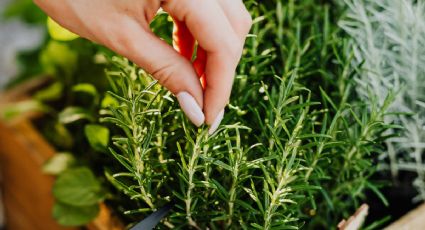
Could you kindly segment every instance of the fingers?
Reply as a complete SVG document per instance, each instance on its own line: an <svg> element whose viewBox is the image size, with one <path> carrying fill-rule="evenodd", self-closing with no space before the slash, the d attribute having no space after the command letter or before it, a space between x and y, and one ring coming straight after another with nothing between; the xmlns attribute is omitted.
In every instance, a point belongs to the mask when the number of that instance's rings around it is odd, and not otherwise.
<svg viewBox="0 0 425 230"><path fill-rule="evenodd" d="M99 0L95 0L88 2L84 0L75 0L59 3L52 1L50 5L42 1L37 1L46 11L50 11L61 24L75 33L104 45L129 59L149 72L164 86L177 96L182 108L188 116L197 126L204 122L204 116L202 112L203 103L203 91L197 75L190 61L194 41L190 36L176 41L176 45L184 57L154 35L149 28L149 23L159 8L162 1L137 1L139 2L104 0L101 5ZM202 28L194 28L203 36L200 40L210 52L220 47L216 45L209 45L205 42L211 34L207 35L202 32ZM184 6L193 0L179 0L177 5ZM186 32L187 28L183 27L174 33L191 34ZM186 9L180 7L181 15L188 15ZM191 12L196 12L195 4L192 4ZM225 18L222 14L216 18ZM198 14L195 18L203 18ZM204 7L204 13L209 11ZM210 28L203 28L206 32ZM199 25L208 25L203 22ZM210 16L208 20L215 19ZM190 20L194 24L198 24L194 21ZM226 36L231 33L225 32ZM180 18L180 21L187 21ZM55 15L61 11L60 15Z"/></svg>
<svg viewBox="0 0 425 230"><path fill-rule="evenodd" d="M242 43L244 43L252 25L252 19L250 14L245 7L242 1L243 0L218 0L219 3L227 17L232 26L233 29L240 39Z"/></svg>
<svg viewBox="0 0 425 230"><path fill-rule="evenodd" d="M182 1L170 0L163 4L163 9L169 12L173 17L185 22L191 33L198 42L200 47L206 52L206 64L205 68L206 82L206 86L204 94L204 112L207 124L212 125L216 120L228 101L230 94L233 82L234 73L242 51L242 44L239 38L235 32L218 2L214 0L196 1L186 0Z"/></svg>
<svg viewBox="0 0 425 230"><path fill-rule="evenodd" d="M114 49L151 73L164 86L176 95L183 110L193 123L199 126L205 121L210 125L212 130L216 129L223 116L224 107L228 102L230 96L235 70L240 58L244 41L250 27L251 20L241 1L208 0L200 2L195 2L191 0L169 0L164 3L163 7L176 20L176 27L174 33L174 45L178 53L164 42L154 36L147 27L135 22L130 16L124 24L120 41L114 41L108 44L117 44ZM194 64L190 62L193 52L195 39L199 42L198 57ZM198 76L202 77L205 90L203 94ZM204 106L204 113L201 112Z"/></svg>
<svg viewBox="0 0 425 230"><path fill-rule="evenodd" d="M176 95L181 107L190 120L199 127L204 121L204 116L202 112L203 98L203 91L197 75L190 61L183 57L170 46L158 38L148 29L144 27L130 17L120 16L119 23L106 25L103 29L115 31L115 36L110 36L104 39L105 45L124 56L128 58L136 64L152 74L155 79L162 85Z"/></svg>
<svg viewBox="0 0 425 230"><path fill-rule="evenodd" d="M234 76L234 74L237 64L239 61L240 57L247 34L248 34L252 24L252 20L250 15L243 4L241 0L217 0L231 25L233 30L239 39L240 43L240 53L235 54L236 62L233 67L230 65L229 69L234 70L228 73L224 73L225 75L230 74ZM204 108L209 108L210 103L221 103L210 99L215 97L222 92L219 87L223 87L222 89L230 95L231 90L233 82L233 77L232 80L232 84L230 84L219 86L224 82L216 82L214 78L207 78L207 84L210 84L206 88L204 96ZM210 133L212 133L217 129L220 122L223 117L224 111L225 110L221 110L216 117L211 123L206 122L211 125L210 128ZM207 57L207 64L207 68L211 66L220 68L219 66L220 62L214 63L213 54L208 56ZM229 70L224 67L223 70ZM204 75L208 76L208 72ZM228 88L225 86L231 86ZM202 48L200 51L203 52ZM211 112L214 113L215 111ZM199 57L199 51L198 54Z"/></svg>
<svg viewBox="0 0 425 230"><path fill-rule="evenodd" d="M251 16L245 7L241 0L234 0L230 1L226 0L218 0L219 3L231 25L234 31L239 37L243 44L247 35L250 29L252 24L252 20ZM194 47L195 41L192 35L184 22L176 20L174 20L173 43L176 50L188 59L192 58ZM194 64L195 69L199 76L204 75L206 62L206 52L202 47L198 47L196 58L193 64Z"/></svg>

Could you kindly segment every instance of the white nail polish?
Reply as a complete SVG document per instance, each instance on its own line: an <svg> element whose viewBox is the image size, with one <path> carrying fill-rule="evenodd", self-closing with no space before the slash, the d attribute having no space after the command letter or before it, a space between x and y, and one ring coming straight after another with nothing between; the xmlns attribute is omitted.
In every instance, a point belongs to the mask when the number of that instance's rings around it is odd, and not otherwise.
<svg viewBox="0 0 425 230"><path fill-rule="evenodd" d="M211 125L208 132L211 136L216 130L217 130L224 116L224 108L217 116L214 121Z"/></svg>
<svg viewBox="0 0 425 230"><path fill-rule="evenodd" d="M179 102L181 108L186 115L192 122L194 124L199 127L200 126L204 123L205 117L200 107L194 98L189 93L185 92L181 92L176 95L176 96Z"/></svg>

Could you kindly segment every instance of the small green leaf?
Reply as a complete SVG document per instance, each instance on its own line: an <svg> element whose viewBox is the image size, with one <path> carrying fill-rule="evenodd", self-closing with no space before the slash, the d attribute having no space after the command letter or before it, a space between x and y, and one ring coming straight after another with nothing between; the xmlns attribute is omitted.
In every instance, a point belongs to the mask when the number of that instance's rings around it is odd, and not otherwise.
<svg viewBox="0 0 425 230"><path fill-rule="evenodd" d="M48 16L47 23L47 28L50 36L54 39L60 41L70 41L75 39L79 37L79 36L75 34L64 28L57 23L52 19L49 17Z"/></svg>
<svg viewBox="0 0 425 230"><path fill-rule="evenodd" d="M75 206L64 204L60 202L55 202L53 209L53 216L60 225L67 226L81 226L87 224L93 220L98 215L99 211L99 205L97 204L86 206Z"/></svg>
<svg viewBox="0 0 425 230"><path fill-rule="evenodd" d="M256 229L265 229L263 227L256 223L251 223L251 226Z"/></svg>
<svg viewBox="0 0 425 230"><path fill-rule="evenodd" d="M105 95L101 102L101 107L104 108L108 108L109 106L113 106L118 107L119 105L119 104L118 100L114 98L114 97L109 94L105 94Z"/></svg>
<svg viewBox="0 0 425 230"><path fill-rule="evenodd" d="M71 133L64 124L60 123L57 121L53 121L51 122L47 122L45 126L42 130L48 140L55 145L63 149L71 149L74 144L74 139Z"/></svg>
<svg viewBox="0 0 425 230"><path fill-rule="evenodd" d="M201 156L201 158L205 160L207 162L211 163L220 167L226 170L231 171L232 171L232 167L229 165L219 160L217 160L213 158L205 156Z"/></svg>
<svg viewBox="0 0 425 230"><path fill-rule="evenodd" d="M36 100L27 100L19 102L18 102L8 105L2 108L2 111L0 111L0 118L1 118L5 120L10 120L15 118L20 115L30 112L49 112L50 108Z"/></svg>
<svg viewBox="0 0 425 230"><path fill-rule="evenodd" d="M85 206L97 204L104 199L104 194L100 184L97 180L93 174L88 168L83 167L80 168L68 170L61 174L57 179L53 187L53 193L56 199L65 204L76 206Z"/></svg>
<svg viewBox="0 0 425 230"><path fill-rule="evenodd" d="M70 75L74 72L77 67L78 63L78 54L76 50L70 48L70 47L63 43L51 40L47 45L42 51L40 55L40 61L42 65L43 69L47 74L51 74L57 76L58 78L62 78Z"/></svg>
<svg viewBox="0 0 425 230"><path fill-rule="evenodd" d="M58 153L54 155L54 156L47 160L43 166L43 172L49 174L54 175L58 175L66 170L75 163L75 159L73 155L69 153Z"/></svg>
<svg viewBox="0 0 425 230"><path fill-rule="evenodd" d="M98 151L105 152L107 149L109 141L109 132L108 128L105 127L100 125L90 124L85 126L84 131L85 131L85 135L89 143L92 148Z"/></svg>
<svg viewBox="0 0 425 230"><path fill-rule="evenodd" d="M80 92L88 94L94 96L92 97L97 97L98 93L96 87L94 85L87 83L80 83L82 84L78 84L72 87L72 90L75 92Z"/></svg>
<svg viewBox="0 0 425 230"><path fill-rule="evenodd" d="M33 97L38 100L43 101L52 101L60 99L61 95L62 97L63 89L63 84L59 82L55 82L47 87L40 90L35 93Z"/></svg>
<svg viewBox="0 0 425 230"><path fill-rule="evenodd" d="M94 119L91 113L87 110L83 108L79 107L68 107L63 110L63 111L59 113L59 122L65 124L67 124L72 123L76 121L85 119L90 121L94 121Z"/></svg>

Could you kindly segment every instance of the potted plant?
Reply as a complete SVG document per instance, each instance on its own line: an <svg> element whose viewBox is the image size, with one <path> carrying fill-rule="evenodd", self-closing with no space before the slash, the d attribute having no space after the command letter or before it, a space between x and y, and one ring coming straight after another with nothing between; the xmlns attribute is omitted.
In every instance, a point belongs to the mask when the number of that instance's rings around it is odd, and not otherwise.
<svg viewBox="0 0 425 230"><path fill-rule="evenodd" d="M172 95L161 87L145 72L127 60L69 34L61 38L55 37L55 31L60 30L54 22L48 21L51 37L41 52L40 60L53 82L31 94L30 101L21 102L4 110L3 117L8 118L23 110L39 110L45 115L31 121L44 136L56 148L49 148L51 158L37 168L57 176L56 182L48 182L56 202L53 211L54 218L64 225L75 226L90 222L99 212L104 216L116 216L129 228L164 206L172 210L159 222L158 229L224 229L337 228L339 222L346 217L348 224L363 212L363 208L349 220L355 210L373 197L387 205L387 201L379 190L385 184L376 182L378 155L386 151L385 141L389 140L388 129L401 128L388 122L389 108L397 95L389 90L381 99L372 96L366 102L359 99L354 78L361 76L361 63L354 62L350 36L342 31L336 23L343 13L341 4L333 8L328 4L309 0L301 2L290 2L275 1L258 4L251 2L246 3L254 19L254 24L237 71L232 95L223 124L215 134L209 135L206 127L196 128L187 121ZM171 22L166 14L160 14L151 25L153 31L170 43ZM83 73L90 68L107 72L96 71L90 80ZM371 227L379 226L388 219L380 220L366 221ZM103 202L113 211L112 215L102 212Z"/></svg>

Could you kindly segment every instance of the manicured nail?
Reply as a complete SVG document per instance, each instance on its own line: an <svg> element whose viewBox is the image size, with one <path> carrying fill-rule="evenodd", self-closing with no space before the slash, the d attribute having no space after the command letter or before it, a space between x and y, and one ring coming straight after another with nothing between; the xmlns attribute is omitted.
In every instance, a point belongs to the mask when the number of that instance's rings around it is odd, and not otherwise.
<svg viewBox="0 0 425 230"><path fill-rule="evenodd" d="M186 115L192 122L194 124L199 127L200 126L204 123L205 117L200 107L196 101L189 93L185 92L181 92L176 95L176 96L179 102L181 108Z"/></svg>
<svg viewBox="0 0 425 230"><path fill-rule="evenodd" d="M220 124L224 116L224 108L217 116L214 121L211 125L208 132L211 136L215 131L216 131Z"/></svg>

